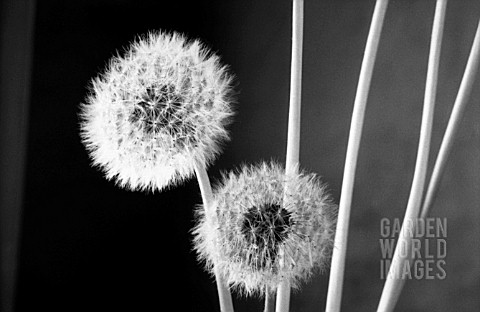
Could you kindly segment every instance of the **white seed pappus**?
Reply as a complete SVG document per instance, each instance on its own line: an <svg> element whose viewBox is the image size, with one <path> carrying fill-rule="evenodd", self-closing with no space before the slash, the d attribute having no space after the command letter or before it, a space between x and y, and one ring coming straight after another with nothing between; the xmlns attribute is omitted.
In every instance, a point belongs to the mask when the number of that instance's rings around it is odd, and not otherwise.
<svg viewBox="0 0 480 312"><path fill-rule="evenodd" d="M244 294L264 294L265 288L274 289L284 280L288 280L294 288L298 288L300 282L306 280L315 270L322 271L328 264L332 248L337 212L337 207L332 201L323 184L316 175L301 172L287 176L279 164L272 162L241 167L237 172L231 172L223 176L223 180L214 190L214 212L209 218L205 218L204 209L197 209L197 224L193 231L194 237L194 246L200 260L205 262L208 270L213 272L213 264L229 284Z"/></svg>
<svg viewBox="0 0 480 312"><path fill-rule="evenodd" d="M221 65L219 57L212 53L197 40L189 41L182 35L175 33L156 32L137 38L122 56L112 57L104 73L92 80L90 93L81 109L81 137L95 165L103 169L107 178L116 180L120 186L133 190L138 189L159 190L176 184L193 175L195 161L207 166L213 161L220 151L221 144L228 139L227 126L233 113L231 106L231 89L232 77L225 66Z"/></svg>

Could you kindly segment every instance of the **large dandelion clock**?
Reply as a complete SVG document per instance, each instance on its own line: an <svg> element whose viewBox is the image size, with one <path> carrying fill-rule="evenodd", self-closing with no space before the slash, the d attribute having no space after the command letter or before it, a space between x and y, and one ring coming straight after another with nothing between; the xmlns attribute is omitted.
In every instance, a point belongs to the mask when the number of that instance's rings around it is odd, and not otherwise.
<svg viewBox="0 0 480 312"><path fill-rule="evenodd" d="M282 281L289 281L293 287L298 287L300 281L307 279L315 270L323 270L328 262L332 246L335 227L337 208L326 191L324 186L314 174L296 173L287 176L281 166L272 162L253 166L245 166L235 173L224 176L223 182L214 190L214 215L205 219L204 210L198 209L198 220L194 233L195 248L201 260L205 261L208 269L212 270L214 265L229 283L244 293L264 293L266 289L274 290Z"/></svg>
<svg viewBox="0 0 480 312"><path fill-rule="evenodd" d="M218 154L221 142L229 138L225 128L233 112L229 103L232 77L228 74L226 67L220 64L219 57L213 54L198 41L187 41L185 37L176 33L171 34L160 32L138 38L123 55L112 58L104 72L92 81L91 92L82 106L81 121L81 136L95 165L102 168L108 179L115 179L118 184L129 189L143 189L160 190L169 185L173 185L193 175L195 163L207 166Z"/></svg>

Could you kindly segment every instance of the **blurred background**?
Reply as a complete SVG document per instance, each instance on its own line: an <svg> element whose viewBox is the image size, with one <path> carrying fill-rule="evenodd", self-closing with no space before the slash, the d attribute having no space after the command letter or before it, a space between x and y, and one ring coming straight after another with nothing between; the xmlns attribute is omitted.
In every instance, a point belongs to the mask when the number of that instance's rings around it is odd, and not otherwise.
<svg viewBox="0 0 480 312"><path fill-rule="evenodd" d="M214 184L222 171L233 169L241 164L271 159L285 161L289 86L291 30L291 1L265 0L212 1L100 0L69 1L51 0L37 1L5 0L1 10L0 194L1 293L2 311L162 311L171 305L175 311L216 311L218 306L214 281L197 261L192 246L190 231L194 223L193 207L201 202L198 186L194 178L181 186L156 194L127 191L104 179L102 173L93 168L79 136L79 105L85 98L90 79L103 69L111 56L126 47L136 35L157 29L182 32L193 38L199 38L218 54L236 76L237 114L230 128L232 139L209 171ZM370 92L355 184L342 306L342 311L372 311L376 309L384 283L380 276L380 219L403 218L412 181L420 128L430 37L435 5L433 0L390 0ZM302 121L300 162L304 169L318 173L329 186L335 200L339 201L352 108L364 49L375 0L306 0L305 8ZM480 81L478 77L431 215L448 219L447 255L444 280L412 280L407 282L396 311L480 311ZM430 168L434 163L460 83L480 15L480 2L475 0L451 0L448 4L440 69ZM291 311L324 311L328 280L328 273L314 277L292 296ZM261 311L264 302L257 298L243 298L234 293L235 311Z"/></svg>

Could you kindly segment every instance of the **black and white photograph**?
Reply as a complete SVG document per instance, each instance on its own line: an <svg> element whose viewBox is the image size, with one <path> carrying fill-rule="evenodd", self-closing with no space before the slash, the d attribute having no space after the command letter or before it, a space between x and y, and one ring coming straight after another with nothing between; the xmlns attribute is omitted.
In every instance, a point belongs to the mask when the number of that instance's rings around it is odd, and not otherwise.
<svg viewBox="0 0 480 312"><path fill-rule="evenodd" d="M480 0L216 0L194 1L124 0L1 0L0 5L0 312L153 311L244 312L394 312L480 312L480 49Z"/></svg>

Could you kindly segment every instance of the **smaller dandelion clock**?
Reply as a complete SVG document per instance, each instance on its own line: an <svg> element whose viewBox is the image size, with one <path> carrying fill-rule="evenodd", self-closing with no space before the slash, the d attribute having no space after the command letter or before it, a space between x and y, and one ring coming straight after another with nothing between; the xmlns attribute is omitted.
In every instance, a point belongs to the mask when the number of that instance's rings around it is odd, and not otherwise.
<svg viewBox="0 0 480 312"><path fill-rule="evenodd" d="M81 119L81 135L95 165L102 168L108 179L115 179L120 186L133 190L138 189L160 190L169 185L174 185L193 175L196 165L207 166L218 154L221 142L229 138L225 128L232 114L230 103L231 77L228 73L226 67L220 64L219 57L213 54L198 41L187 41L185 37L176 33L171 34L158 32L137 39L122 56L117 56L112 59L104 72L92 81L91 92L82 108Z"/></svg>
<svg viewBox="0 0 480 312"><path fill-rule="evenodd" d="M323 185L315 175L301 172L287 175L280 165L272 162L253 166L243 166L238 173L225 174L223 182L214 190L214 217L205 218L203 209L198 210L198 221L194 231L194 243L200 259L205 261L209 269L215 264L228 283L248 294L257 293L262 294L266 291L275 289L281 281L289 281L293 287L298 287L300 281L307 279L315 270L323 270L327 264L332 246L336 217L337 207L331 200Z"/></svg>

